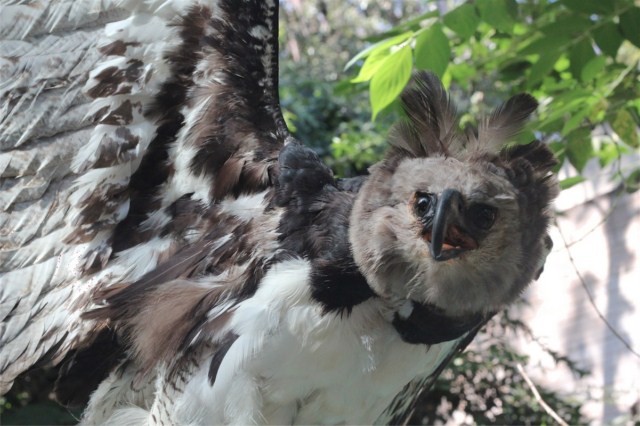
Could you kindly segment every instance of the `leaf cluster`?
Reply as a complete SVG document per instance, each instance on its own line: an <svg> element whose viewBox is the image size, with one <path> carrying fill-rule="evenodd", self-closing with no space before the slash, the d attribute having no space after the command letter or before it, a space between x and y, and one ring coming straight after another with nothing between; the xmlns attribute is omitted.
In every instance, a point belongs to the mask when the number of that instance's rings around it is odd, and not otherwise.
<svg viewBox="0 0 640 426"><path fill-rule="evenodd" d="M529 333L528 327L520 322L511 318L507 310L492 319L473 345L466 351L455 358L438 379L429 393L424 395L410 419L409 424L447 424L453 422L459 424L522 424L529 425L554 424L555 422L535 398L517 367L527 364L528 357L520 353L509 343L514 335ZM580 402L547 389L538 387L542 398L562 418L569 424L583 424L587 421L580 415ZM578 376L586 374L566 358L558 355L556 362L565 365Z"/></svg>
<svg viewBox="0 0 640 426"><path fill-rule="evenodd" d="M483 112L479 106L480 102L495 106L499 100L519 92L531 92L542 104L533 126L539 133L527 132L519 142L545 134L560 163L569 163L576 174L560 183L564 189L583 181L581 174L592 158L602 167L611 166L614 175L630 190L637 189L637 177L640 172L637 163L626 169L621 166L621 157L639 150L640 99L639 70L640 52L640 8L631 0L476 0L464 2L453 2L456 7L435 9L397 26L376 38L374 43L351 60L346 67L359 66L358 74L351 81L357 84L368 83L372 115L374 119L388 110L407 83L413 69L426 69L437 73L457 97L470 100L470 112ZM469 115L462 118L463 124L474 119Z"/></svg>

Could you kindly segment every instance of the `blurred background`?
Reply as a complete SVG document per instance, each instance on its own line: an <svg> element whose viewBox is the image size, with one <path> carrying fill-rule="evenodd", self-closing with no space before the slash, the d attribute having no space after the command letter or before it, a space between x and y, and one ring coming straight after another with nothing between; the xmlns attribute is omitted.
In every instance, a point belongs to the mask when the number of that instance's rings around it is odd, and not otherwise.
<svg viewBox="0 0 640 426"><path fill-rule="evenodd" d="M558 216L551 233L555 245L540 279L532 285L517 305L495 317L467 351L444 372L434 388L405 420L407 424L551 424L555 423L632 424L640 422L640 194L640 144L638 127L640 123L640 3L633 0L384 0L380 1L310 0L281 0L281 97L286 120L296 136L319 153L340 177L361 174L384 153L386 131L401 114L395 100L415 69L429 69L440 76L462 113L461 125L475 124L475 117L485 115L514 93L529 91L541 102L541 108L530 126L514 143L540 139L550 144L560 162L557 169L563 190L554 208ZM82 407L68 412L47 399L56 370L25 374L1 402L2 424L72 424Z"/></svg>

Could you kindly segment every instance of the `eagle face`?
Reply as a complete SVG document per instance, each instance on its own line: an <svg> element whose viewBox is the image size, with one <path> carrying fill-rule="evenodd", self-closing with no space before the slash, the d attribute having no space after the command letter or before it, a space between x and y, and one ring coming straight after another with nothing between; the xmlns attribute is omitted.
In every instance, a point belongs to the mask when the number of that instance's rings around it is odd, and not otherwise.
<svg viewBox="0 0 640 426"><path fill-rule="evenodd" d="M549 219L548 205L555 195L555 184L550 176L553 159L544 146L537 141L511 149L496 148L496 142L483 146L482 131L467 137L455 134L454 123L442 123L443 117L456 115L451 111L442 112L438 108L449 108L442 98L445 89L428 75L417 76L420 81L402 95L406 110L414 98L441 99L441 105L421 104L422 114L432 117L428 126L437 132L419 131L424 119L416 111L406 111L410 122L392 132L392 143L400 149L372 168L370 178L357 197L352 214L350 238L356 262L377 294L400 306L408 300L435 306L451 316L462 316L495 312L514 300L535 276L544 257L546 229ZM488 120L495 123L497 114L511 113L503 107Z"/></svg>
<svg viewBox="0 0 640 426"><path fill-rule="evenodd" d="M522 287L512 285L520 272L515 267L524 250L519 234L524 218L520 211L517 189L485 163L468 165L453 158L406 159L388 179L388 186L367 185L357 199L352 219L354 232L352 242L355 247L354 254L358 257L369 281L380 294L395 300L411 299L423 303L431 303L453 315L458 315L493 311L510 302L520 293ZM371 178L389 173L380 167L373 171Z"/></svg>

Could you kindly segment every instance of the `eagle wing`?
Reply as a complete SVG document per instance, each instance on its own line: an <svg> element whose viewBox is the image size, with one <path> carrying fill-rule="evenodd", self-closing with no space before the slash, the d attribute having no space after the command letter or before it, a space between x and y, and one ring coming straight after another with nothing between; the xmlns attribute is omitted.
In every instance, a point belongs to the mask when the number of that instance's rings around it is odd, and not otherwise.
<svg viewBox="0 0 640 426"><path fill-rule="evenodd" d="M490 319L486 319L465 334L443 357L432 373L425 377L417 378L408 383L386 408L375 423L387 425L405 425L409 423L414 412L421 397L433 387L437 379L445 368L447 367L454 357L464 351L473 340L477 334L487 323Z"/></svg>
<svg viewBox="0 0 640 426"><path fill-rule="evenodd" d="M277 87L277 2L249 1L239 13L231 0L183 1L38 0L0 5L0 224L0 395L8 390L16 376L38 362L60 362L69 352L99 338L106 322L82 315L92 308L96 296L153 274L181 275L194 268L203 248L214 249L204 233L212 220L205 206L262 192L278 176L277 156L289 135L279 110Z"/></svg>

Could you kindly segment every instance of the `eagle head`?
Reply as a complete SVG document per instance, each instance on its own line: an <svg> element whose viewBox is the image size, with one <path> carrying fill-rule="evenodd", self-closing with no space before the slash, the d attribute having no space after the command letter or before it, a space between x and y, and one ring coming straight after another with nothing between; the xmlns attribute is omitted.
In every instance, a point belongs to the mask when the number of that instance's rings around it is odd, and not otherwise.
<svg viewBox="0 0 640 426"><path fill-rule="evenodd" d="M514 300L539 273L551 243L546 231L550 218L549 205L557 193L557 184L550 170L556 163L550 150L540 141L506 147L506 143L517 133L537 106L535 99L525 94L514 96L498 108L475 129L459 130L457 116L441 83L432 73L421 73L416 75L401 97L407 119L395 126L390 135L391 147L384 160L372 167L369 178L358 195L351 216L350 236L355 261L375 292L398 306L407 301L434 305L446 314L454 316L474 315L495 312Z"/></svg>

